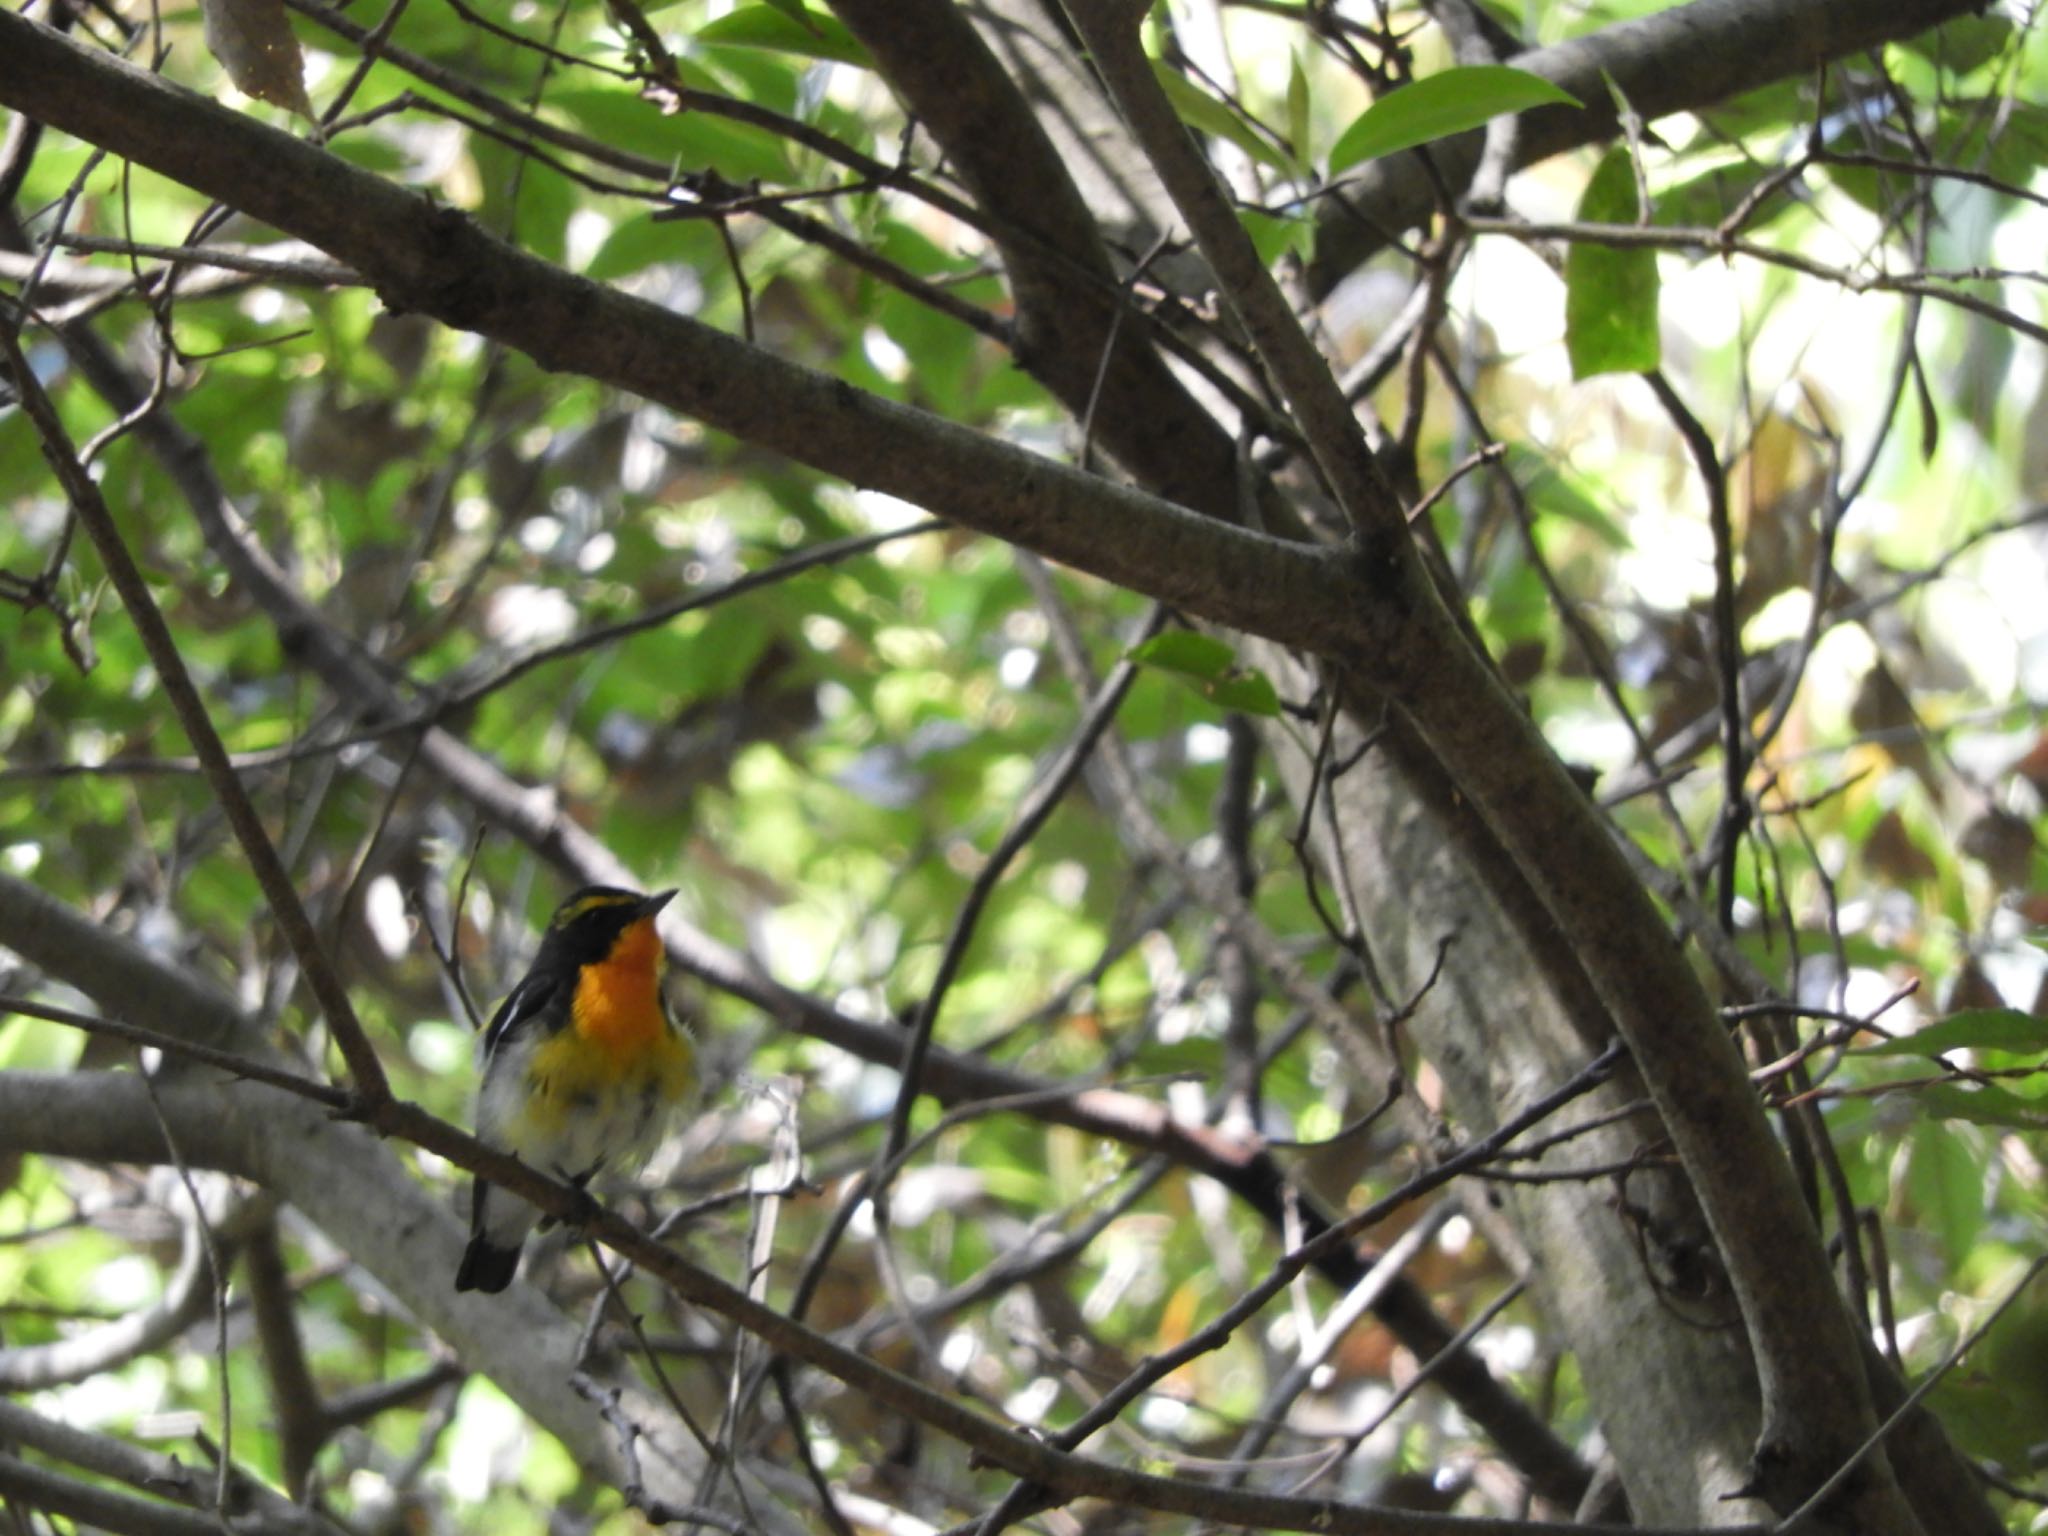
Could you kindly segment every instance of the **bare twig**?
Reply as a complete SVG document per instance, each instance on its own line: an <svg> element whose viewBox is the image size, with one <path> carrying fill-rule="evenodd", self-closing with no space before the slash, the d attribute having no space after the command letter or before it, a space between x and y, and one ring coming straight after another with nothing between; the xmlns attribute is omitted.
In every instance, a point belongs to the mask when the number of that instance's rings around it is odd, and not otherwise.
<svg viewBox="0 0 2048 1536"><path fill-rule="evenodd" d="M388 1097L389 1089L379 1062L337 974L329 964L310 921L264 827L233 768L145 580L130 556L99 489L80 463L64 427L20 349L16 320L0 317L0 341L24 410L34 423L44 451L122 599L229 820L285 936L317 999L334 1039L347 1062L357 1095L368 1102Z"/></svg>

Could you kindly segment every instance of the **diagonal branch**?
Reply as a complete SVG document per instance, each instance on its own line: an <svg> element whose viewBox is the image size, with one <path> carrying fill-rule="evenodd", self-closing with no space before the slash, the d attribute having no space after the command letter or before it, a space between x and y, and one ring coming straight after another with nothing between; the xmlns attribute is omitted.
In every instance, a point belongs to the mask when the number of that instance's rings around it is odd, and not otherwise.
<svg viewBox="0 0 2048 1536"><path fill-rule="evenodd" d="M45 455L121 598L280 927L312 989L360 1096L372 1101L389 1095L385 1075L336 971L331 966L287 872L229 759L146 581L129 554L104 498L80 461L62 423L23 354L14 326L0 319L0 341L20 404L35 426Z"/></svg>
<svg viewBox="0 0 2048 1536"><path fill-rule="evenodd" d="M1474 800L1580 955L1661 1110L1725 1256L1764 1389L1764 1429L1752 1468L1754 1488L1778 1507L1798 1503L1866 1439L1874 1417L1847 1314L1840 1306L1819 1240L1737 1054L1714 1016L1703 989L1603 826L1488 662L1444 605L1394 504L1362 498L1333 476L1333 487L1353 519L1354 567L1385 608L1403 613L1400 649L1380 659L1378 673L1463 792ZM1300 418L1320 468L1352 468L1347 439L1364 446L1355 426L1326 408L1343 397L1263 271L1237 259L1244 233L1160 90L1141 45L1138 13L1120 0L1072 0L1069 8L1110 88L1226 287ZM1885 1464L1872 1459L1844 1501L1867 1530L1905 1535L1918 1528Z"/></svg>
<svg viewBox="0 0 2048 1536"><path fill-rule="evenodd" d="M1045 1120L1157 1154L1218 1181L1277 1231L1292 1210L1310 1236L1330 1223L1314 1203L1299 1198L1273 1156L1238 1137L1183 1121L1153 1100L1103 1087L1047 1098L1044 1084L976 1056L934 1049L922 1069L923 1087L948 1106L1030 1093ZM217 557L271 621L289 653L301 658L343 699L374 721L411 712L399 686L304 599L237 521L201 443L166 408L149 416L138 428L140 441L162 461ZM581 883L624 883L631 878L607 848L548 797L513 781L484 756L436 726L428 731L418 759L487 820L505 829ZM849 1017L817 999L781 986L709 936L671 917L665 931L673 961L712 986L757 1006L785 1027L831 1043L864 1060L893 1065L902 1058L901 1031ZM1556 1435L1475 1356L1460 1350L1438 1381L1548 1498L1572 1506L1583 1491L1586 1469ZM1381 1300L1379 1316L1419 1357L1434 1357L1447 1347L1453 1332L1420 1288L1403 1280ZM138 387L92 330L70 326L61 333L74 363L117 412L129 409ZM1304 983L1297 963L1261 925L1253 942L1262 963L1300 998L1328 1002ZM1369 1259L1342 1245L1322 1253L1317 1268L1340 1291L1354 1286ZM1251 915L1228 889L1214 890L1203 879L1204 896L1239 925ZM1155 823L1150 840L1187 879L1197 876ZM195 1005L188 1017L204 1020L210 1010ZM150 990L137 977L126 996ZM0 881L0 913L10 889Z"/></svg>
<svg viewBox="0 0 2048 1536"><path fill-rule="evenodd" d="M1338 561L1324 552L1227 526L773 356L701 323L569 274L489 234L471 219L275 130L9 12L0 14L0 102L183 182L325 250L363 274L393 310L414 310L521 350L544 365L631 391L859 486L879 489L1202 617L1320 651L1358 636L1369 611Z"/></svg>
<svg viewBox="0 0 2048 1536"><path fill-rule="evenodd" d="M1273 1495L1139 1472L1059 1448L1005 1424L792 1320L667 1247L567 1184L556 1182L405 1101L387 1100L368 1111L374 1129L437 1154L459 1168L479 1173L565 1223L591 1234L685 1300L731 1320L767 1343L960 1443L991 1464L1072 1498L1088 1497L1259 1529L1313 1531L1332 1536L1561 1536L1590 1530L1620 1536L1622 1528L1511 1520L1473 1520L1379 1508L1343 1500ZM161 1132L140 1108L141 1087L130 1074L15 1074L0 1083L0 1120L58 1155L149 1160L163 1155ZM253 1176L275 1175L265 1161L293 1155L291 1130L300 1108L261 1086L189 1083L166 1086L165 1108L199 1161L233 1162ZM451 1258L460 1240L453 1214L439 1209L430 1220L414 1221L411 1242ZM483 1302L453 1296L411 1296L437 1314L487 1306L500 1314L515 1291ZM1678 1532L1635 1526L1636 1536L1679 1536ZM223 1093L243 1102L231 1116L221 1113ZM1329 1247L1334 1231L1315 1241Z"/></svg>
<svg viewBox="0 0 2048 1536"><path fill-rule="evenodd" d="M1068 9L1136 139L1145 151L1217 277L1225 297L1298 421L1316 464L1350 522L1355 535L1370 527L1383 530L1400 524L1400 501L1364 438L1353 411L1326 362L1295 317L1206 160L1199 153L1151 69L1129 8L1110 0L1073 0Z"/></svg>

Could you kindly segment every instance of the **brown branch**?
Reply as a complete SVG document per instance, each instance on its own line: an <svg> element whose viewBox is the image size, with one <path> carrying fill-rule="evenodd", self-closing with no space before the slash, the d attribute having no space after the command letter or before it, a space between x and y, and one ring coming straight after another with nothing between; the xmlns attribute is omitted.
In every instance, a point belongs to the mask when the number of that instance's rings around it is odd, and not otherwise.
<svg viewBox="0 0 2048 1536"><path fill-rule="evenodd" d="M1153 321L1114 325L1125 295L1095 222L1066 165L1005 68L961 7L948 0L836 0L834 10L865 45L919 127L933 137L985 213L982 221L1001 256L1017 307L1015 351L1019 362L1078 419L1087 419L1090 398L1102 401L1094 421L1101 446L1140 482L1171 501L1227 521L1238 521L1235 443L1198 404L1160 355L1161 346L1202 371L1251 423L1277 437L1287 434L1256 397Z"/></svg>
<svg viewBox="0 0 2048 1536"><path fill-rule="evenodd" d="M299 1329L294 1298L274 1218L264 1221L251 1235L245 1251L245 1269L259 1344L269 1380L273 1424L277 1427L285 1489L294 1500L304 1499L315 1459L333 1428L310 1368Z"/></svg>
<svg viewBox="0 0 2048 1536"><path fill-rule="evenodd" d="M563 1224L593 1236L687 1301L726 1318L778 1350L813 1366L880 1403L926 1424L994 1465L1075 1498L1088 1497L1263 1529L1315 1531L1342 1536L1558 1536L1590 1530L1623 1536L1622 1529L1507 1520L1477 1521L1380 1509L1343 1500L1295 1498L1223 1489L1192 1480L1151 1476L1054 1448L801 1325L675 1252L573 1186L555 1181L406 1101L388 1099L365 1109L370 1130L411 1143L528 1201ZM138 1108L139 1088L127 1074L11 1075L36 1081L13 1085L38 1096L49 1111L50 1150L74 1156L93 1145L133 1160L164 1156L160 1133ZM236 1117L222 1117L217 1085L188 1085L164 1090L168 1110L199 1158L226 1150L220 1139L198 1148L208 1131L227 1139L248 1136L247 1120L263 1113L253 1098ZM1342 1240L1333 1231L1289 1257L1298 1268L1310 1261L1310 1249ZM441 1212L436 1242L458 1244L453 1215ZM93 1115L64 1111L73 1097L98 1107ZM1635 1528L1638 1536L1680 1536L1680 1532ZM267 1088L235 1087L233 1095L267 1095Z"/></svg>
<svg viewBox="0 0 2048 1536"><path fill-rule="evenodd" d="M1726 472L1710 435L1660 370L1643 375L1692 456L1705 490L1714 555L1713 648L1719 683L1723 764L1723 801L1712 847L1718 866L1716 888L1718 920L1724 934L1734 934L1735 883L1743 836L1753 812L1746 789L1749 743L1741 689L1743 663L1734 562L1735 537L1731 521Z"/></svg>
<svg viewBox="0 0 2048 1536"><path fill-rule="evenodd" d="M1116 0L1075 0L1068 9L1133 134L1146 153L1221 284L1223 294L1292 411L1321 475L1358 535L1371 525L1382 528L1399 522L1399 500L1328 365L1294 315L1226 193L1167 98L1141 46L1137 15Z"/></svg>
<svg viewBox="0 0 2048 1536"><path fill-rule="evenodd" d="M0 1398L0 1444L32 1450L45 1457L152 1492L193 1510L209 1513L214 1484L174 1456L147 1451L110 1436L84 1431L44 1416L16 1402ZM248 1529L278 1536L343 1536L342 1528L323 1514L296 1506L263 1483L238 1475L231 1484L231 1497L238 1520L249 1520ZM214 1525L215 1536L220 1536L221 1525Z"/></svg>
<svg viewBox="0 0 2048 1536"><path fill-rule="evenodd" d="M221 1518L83 1482L22 1461L0 1451L0 1496L34 1509L63 1516L121 1536L221 1536Z"/></svg>
<svg viewBox="0 0 2048 1536"><path fill-rule="evenodd" d="M1062 753L1020 800L1012 823L982 866L960 907L931 984L903 1050L901 1087L890 1118L881 1159L892 1162L904 1148L941 1008L975 932L982 911L1012 863L1045 824L1079 776L1099 740L1111 726L1139 672L1139 664L1128 659L1120 663L1100 687ZM1141 627L1140 638L1149 638L1163 622L1164 614L1155 609Z"/></svg>
<svg viewBox="0 0 2048 1536"><path fill-rule="evenodd" d="M329 963L289 876L227 755L146 581L130 556L98 487L83 467L61 421L22 352L12 323L0 318L0 350L5 352L20 403L37 430L43 453L100 556L103 567L120 596L203 767L209 783L320 1006L332 1036L348 1065L356 1093L368 1101L389 1093L382 1068L336 972Z"/></svg>
<svg viewBox="0 0 2048 1536"><path fill-rule="evenodd" d="M490 235L470 219L238 113L93 51L10 12L0 14L0 101L153 168L315 244L362 273L391 308L418 311L524 351L545 367L610 383L861 486L879 489L1204 617L1312 648L1329 648L1368 612L1335 561L1323 552L1233 528L776 358L685 316L579 279Z"/></svg>

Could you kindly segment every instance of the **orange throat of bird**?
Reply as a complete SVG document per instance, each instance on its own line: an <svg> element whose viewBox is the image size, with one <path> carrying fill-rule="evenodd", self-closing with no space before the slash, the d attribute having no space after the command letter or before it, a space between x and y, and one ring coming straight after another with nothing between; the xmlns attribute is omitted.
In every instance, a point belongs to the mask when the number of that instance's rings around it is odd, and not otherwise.
<svg viewBox="0 0 2048 1536"><path fill-rule="evenodd" d="M572 1003L572 1021L578 1036L623 1062L659 1041L667 1026L660 990L663 951L651 917L633 923L620 934L605 960L582 967Z"/></svg>

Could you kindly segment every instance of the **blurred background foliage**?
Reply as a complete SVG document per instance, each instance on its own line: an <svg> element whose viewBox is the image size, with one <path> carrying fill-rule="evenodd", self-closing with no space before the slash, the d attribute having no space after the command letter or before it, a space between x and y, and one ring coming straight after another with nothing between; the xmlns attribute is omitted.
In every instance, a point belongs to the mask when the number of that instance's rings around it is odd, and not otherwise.
<svg viewBox="0 0 2048 1536"><path fill-rule="evenodd" d="M35 293L45 316L91 323L145 382L163 354L168 396L261 544L328 621L365 644L412 699L599 838L702 928L857 1018L906 1019L923 999L971 882L1082 710L1035 592L1005 546L941 527L902 536L587 650L510 665L840 538L914 528L922 515L381 304L365 289L192 267L170 305L136 300L129 257L57 249ZM1883 1326L1910 1372L1938 1362L2042 1246L2048 658L2048 397L2040 252L2048 247L2048 40L2017 4L1881 53L1890 115L1837 126L1844 156L1759 203L1744 237L1807 265L1670 250L1657 257L1663 365L1723 452L1738 548L1736 602L1755 696L1779 706L1752 782L1760 812L1737 865L1740 946L1803 1002L1884 1027L1815 1058L1818 1093L1854 1198L1882 1234ZM858 249L999 325L1007 299L981 233L742 114L665 109L623 76L636 46L598 3L413 3L330 132L334 152L473 213L525 247L887 396L1062 454L1076 428L989 332L844 259ZM1554 248L1483 234L1453 277L1440 341L1477 414L1432 388L1416 445L1424 487L1494 440L1521 498L1486 471L1459 478L1431 512L1480 630L1552 741L1660 866L1699 856L1719 809L1711 544L1699 478L1657 400L1632 376L1572 380ZM108 443L95 470L403 1095L463 1120L471 1031L419 924L446 932L483 1009L520 971L562 878L410 765L307 673L214 556L159 459L131 432ZM928 1350L962 1390L1028 1423L1065 1424L1137 1357L1177 1343L1275 1260L1280 1235L1183 1172L1132 1190L1136 1153L1013 1113L944 1130L898 1180L888 1265L857 1223L813 1309L902 1365ZM294 1041L307 1017L285 949L93 554L78 540L59 567L55 610L0 612L0 864L232 990ZM1216 917L1137 847L1085 777L997 887L944 1009L943 1043L1054 1079L1117 1082L1200 1116L1232 1050ZM485 1382L445 1370L444 1351L317 1231L286 1216L283 1251L318 1388L329 1397L416 1375L418 1393L331 1440L312 1472L324 1505L356 1529L627 1530L638 1520ZM716 1082L636 1198L654 1212L743 1186L793 1130L819 1192L782 1201L769 1287L783 1295L850 1176L869 1165L897 1078L684 978ZM0 1330L9 1349L73 1335L160 1297L180 1264L180 1197L164 1175L27 1157L0 1190ZM1152 811L1199 864L1219 860L1218 796L1245 794L1255 910L1316 975L1341 959L1310 905L1290 808L1261 756L1229 787L1230 714L1184 674L1147 666L1116 718ZM937 175L857 43L815 12L687 0L650 13L692 90L782 115L878 161ZM1220 9L1257 155L1211 143L1296 250L1313 234L1297 195L1368 97L1297 7ZM239 1305L227 1317L228 1441L211 1323L36 1400L68 1421L183 1450L203 1431L267 1481L284 1477L266 1373ZM1655 227L1712 227L1789 162L1873 63L1662 122L1638 159ZM1168 1380L1119 1426L1142 1460L1226 1455L1291 1357L1304 1313L1283 1305ZM181 244L207 209L195 194L51 134L29 162L14 231ZM1953 1434L2019 1490L2039 1483L2048 1297L2036 1293L1937 1395ZM1420 1394L1318 1486L1512 1512L1515 1481L1442 1398ZM963 1453L829 1392L812 1404L819 1462L937 1527L978 1506ZM1277 997L1259 1001L1261 1131L1313 1143L1360 1117L1379 1096ZM1417 1364L1367 1324L1294 1403L1276 1451L1322 1452L1384 1405ZM0 419L0 571L39 572L66 538L66 508L19 413ZM1480 1332L1476 1347L1577 1442L1596 1430L1573 1370L1524 1300ZM1065 1232L1109 1215L1075 1261L905 1333L886 1320L977 1276L1036 1227ZM1363 268L1321 304L1322 341L1341 366L1364 354L1409 293L1398 255ZM1455 1323L1497 1299L1512 1276L1457 1214L1414 1272ZM1148 607L1134 595L1061 573L1053 581L1100 677L1136 642ZM715 1419L722 1338L703 1316L645 1289L645 1327ZM1412 1172L1417 1151L1380 1138L1353 1157L1299 1156L1326 1195L1359 1204ZM113 1062L120 1050L21 1017L0 1025L0 1070ZM294 0L312 100L324 107L361 58L333 14ZM1499 18L1527 43L1561 40L1662 6L1533 0ZM55 343L28 330L31 359L80 441L115 417ZM1518 215L1571 219L1599 157L1581 151L1514 180ZM163 11L171 79L228 94L190 10ZM732 1273L758 1207L740 1199L696 1221L680 1241ZM1891 262L2006 312L1846 288ZM586 1260L557 1241L528 1270L574 1306L597 1294ZM231 215L210 242L303 263L311 254ZM1425 16L1392 8L1418 74L1451 62ZM103 6L81 24L104 42L148 20L143 7ZM1954 179L1900 174L1902 123ZM1415 375L1395 368L1370 398L1399 422ZM1596 639L1634 725L1619 717L1578 635ZM453 1172L417 1154L418 1175L458 1201ZM2012 1529L2038 1528L2039 1494L2010 1500ZM1313 733L1310 700L1280 699L1287 728ZM1942 1056L1913 1031L1955 1014ZM1868 476L1837 524L1839 485Z"/></svg>

